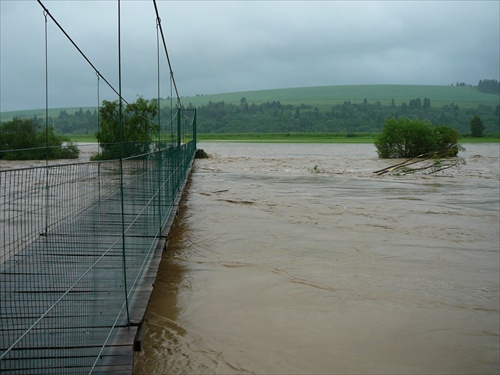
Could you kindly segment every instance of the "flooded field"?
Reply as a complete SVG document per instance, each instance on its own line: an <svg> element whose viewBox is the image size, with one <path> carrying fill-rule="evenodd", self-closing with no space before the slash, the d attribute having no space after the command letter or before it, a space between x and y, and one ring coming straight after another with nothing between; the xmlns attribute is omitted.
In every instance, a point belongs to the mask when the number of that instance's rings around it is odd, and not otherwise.
<svg viewBox="0 0 500 375"><path fill-rule="evenodd" d="M208 160L196 160L188 190L161 265L146 318L143 349L135 358L135 374L305 374L366 373L370 374L477 373L496 373L500 372L499 333L500 148L498 144L466 145L466 152L461 153L467 164L434 175L378 176L372 172L396 162L378 159L373 145L317 145L208 143L198 145L213 156Z"/></svg>

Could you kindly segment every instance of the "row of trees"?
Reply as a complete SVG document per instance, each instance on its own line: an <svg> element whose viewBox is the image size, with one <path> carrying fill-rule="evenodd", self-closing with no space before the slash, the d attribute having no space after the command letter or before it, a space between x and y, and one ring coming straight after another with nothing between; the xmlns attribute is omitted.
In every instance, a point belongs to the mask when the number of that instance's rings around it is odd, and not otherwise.
<svg viewBox="0 0 500 375"><path fill-rule="evenodd" d="M494 79L485 79L479 81L477 87L478 90L485 93L498 94L500 94L500 83L498 80ZM468 87L472 87L472 85L461 82L462 83L456 82L456 86Z"/></svg>
<svg viewBox="0 0 500 375"><path fill-rule="evenodd" d="M153 147L162 147L167 143L178 141L177 126L177 119L172 123L172 113L168 110L164 109L159 113L165 122L159 124L157 120L158 116L158 102L154 100L149 100L139 97L136 102L124 104L120 115L120 106L118 101L103 101L99 111L99 129L95 134L100 146L100 153L92 157L93 160L103 160L129 157L149 154ZM0 159L18 160L29 159L60 159L77 158L79 154L79 149L69 141L67 137L56 135L52 126L44 127L36 117L32 119L16 119L0 124ZM187 123L192 123L192 118L184 116ZM183 135L192 137L189 131ZM71 117L66 112L63 117Z"/></svg>
<svg viewBox="0 0 500 375"><path fill-rule="evenodd" d="M445 124L464 134L470 133L469 124L471 117L478 115L482 118L486 133L500 133L500 106L479 105L475 108L460 108L455 102L438 107L433 106L430 98L415 98L406 102L396 103L393 99L389 105L382 105L380 101L370 102L365 99L360 104L349 101L331 106L328 110L304 104L296 106L273 101L260 104L250 103L242 97L240 103L210 102L197 108L198 112L198 133L239 133L258 132L263 133L274 132L336 132L345 133L368 132L380 132L385 118L406 117L412 119L425 119L435 123ZM49 118L49 122L57 133L68 134L94 134L98 129L98 113L80 110L71 115L62 110L58 116ZM162 106L159 116L162 124L168 123L171 118L171 108ZM42 126L46 120L34 118L34 122Z"/></svg>
<svg viewBox="0 0 500 375"><path fill-rule="evenodd" d="M78 111L74 112L72 115L68 114L66 110L62 110L56 118L51 118L49 122L52 124L59 133L68 134L72 133L83 134L87 134L93 129L97 127L98 119L98 115L97 110L92 111L88 110L83 111L81 107Z"/></svg>
<svg viewBox="0 0 500 375"><path fill-rule="evenodd" d="M0 159L9 160L30 160L35 159L39 160L48 159L69 159L78 158L80 152L78 148L71 143L67 137L56 135L52 127L45 128L41 126L36 122L31 119L20 119L17 118L0 124Z"/></svg>
<svg viewBox="0 0 500 375"><path fill-rule="evenodd" d="M347 100L342 104L334 105L327 111L305 104L297 106L281 104L278 100L257 105L256 103L249 104L243 97L239 105L222 102L210 102L206 105L198 107L198 132L203 133L239 133L258 132L263 133L270 132L274 133L283 132L332 132L345 133L368 132L381 132L384 119L403 117L414 119L428 120L434 123L445 124L464 134L470 134L470 118L477 115L483 119L486 132L493 133L500 133L500 105L494 108L486 105L480 105L475 108L462 109L454 102L434 109L429 98L417 98L397 105L393 99L390 105L382 105L379 100L370 104L366 99L360 103L353 103Z"/></svg>
<svg viewBox="0 0 500 375"><path fill-rule="evenodd" d="M118 102L103 101L100 111L100 130L95 134L103 151L93 159L109 159L149 154L152 146L158 142L159 126L155 119L158 115L158 104L156 100L149 101L139 97L137 101L126 105L121 112ZM434 126L429 120L411 119L407 117L384 119L382 131L375 143L380 158L410 158L432 152L438 152L440 156L456 156L458 152L458 140L460 135L457 130L445 125ZM13 159L76 158L80 151L65 138L56 136L52 127L43 128L31 119L16 119L0 124L0 159ZM249 105L243 97L239 107L239 113L247 114L251 113L255 114L273 111L273 116L283 116L284 110L294 114L290 121L300 122L302 117L301 110L311 109L304 105L297 108L282 105L278 102L269 102L261 106ZM472 136L481 136L484 129L483 121L479 115L474 115L470 121L470 128ZM415 110L430 111L430 100L425 98L422 104L419 99L412 101L411 107ZM308 117L321 118L321 113L316 108L306 113ZM367 112L368 103L365 99L362 109ZM224 107L223 102L208 107ZM343 103L349 108L350 103ZM333 110L331 116L336 115Z"/></svg>
<svg viewBox="0 0 500 375"><path fill-rule="evenodd" d="M496 94L500 94L500 82L494 79L486 79L484 80L480 80L478 84L478 90L482 92Z"/></svg>

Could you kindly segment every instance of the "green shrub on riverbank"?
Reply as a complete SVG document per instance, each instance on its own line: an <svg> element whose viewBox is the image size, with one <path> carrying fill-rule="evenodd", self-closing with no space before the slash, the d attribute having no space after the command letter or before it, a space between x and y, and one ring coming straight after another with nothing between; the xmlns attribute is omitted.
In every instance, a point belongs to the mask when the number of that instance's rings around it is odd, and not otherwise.
<svg viewBox="0 0 500 375"><path fill-rule="evenodd" d="M392 118L385 121L382 133L376 138L375 145L380 158L409 158L418 157L426 154L435 153L441 156L448 157L457 156L459 149L458 140L460 135L456 130L443 125L437 126L432 125L429 121L423 120L411 120L407 118Z"/></svg>

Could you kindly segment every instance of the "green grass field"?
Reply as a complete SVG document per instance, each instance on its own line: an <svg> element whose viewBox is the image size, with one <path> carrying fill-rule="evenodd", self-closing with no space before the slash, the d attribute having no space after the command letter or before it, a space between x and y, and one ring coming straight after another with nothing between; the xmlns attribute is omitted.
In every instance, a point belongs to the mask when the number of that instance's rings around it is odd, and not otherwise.
<svg viewBox="0 0 500 375"><path fill-rule="evenodd" d="M22 118L33 118L35 115L39 118L45 119L46 114L44 108L42 109L31 109L19 111L6 111L0 113L0 121L8 121L15 117ZM69 114L73 114L81 108L84 112L88 110L92 112L97 108L95 107L76 107L74 108L49 108L48 113L50 117L57 117L62 110L64 110Z"/></svg>
<svg viewBox="0 0 500 375"><path fill-rule="evenodd" d="M440 107L446 104L454 103L463 108L476 107L480 104L495 106L499 104L499 96L494 94L488 94L480 92L474 87L441 86L421 85L349 85L347 86L328 86L297 88L267 90L227 93L181 98L184 105L191 103L194 107L207 104L211 101L238 104L243 96L250 103L262 104L266 102L279 101L283 104L299 105L304 104L318 107L322 110L329 109L332 105L339 104L349 100L353 103L360 103L366 98L371 104L378 100L384 105L390 105L393 98L398 106L404 101L408 103L410 99L423 98L431 98L431 106Z"/></svg>
<svg viewBox="0 0 500 375"><path fill-rule="evenodd" d="M374 143L377 134L367 133L344 134L334 133L260 133L241 134L197 134L197 142L244 142L267 143L360 143L369 144ZM500 134L491 134L480 138L464 137L460 138L460 143L500 143ZM68 135L72 142L97 142L96 138L92 135Z"/></svg>
<svg viewBox="0 0 500 375"><path fill-rule="evenodd" d="M275 143L373 143L377 134L349 134L323 133L253 133L243 134L239 134L198 134L197 137L198 142L219 142L223 141L236 142Z"/></svg>
<svg viewBox="0 0 500 375"><path fill-rule="evenodd" d="M476 107L480 104L489 105L493 107L499 104L499 96L494 94L488 94L480 92L474 87L441 86L421 85L348 85L344 86L324 86L251 91L182 97L181 99L184 106L191 104L196 107L213 102L239 103L244 96L249 104L253 103L258 104L275 101L279 101L283 104L299 105L304 104L317 107L321 110L329 110L332 105L339 104L349 100L353 103L361 103L365 98L372 104L378 100L383 104L388 106L394 98L396 104L400 105L403 101L408 103L410 99L430 97L432 107L440 107L446 104L455 103L461 108L467 108ZM0 112L0 121L7 121L14 117L29 118L36 116L45 118L45 109L29 109L21 111ZM61 110L65 110L69 113L73 113L80 108L49 108L49 116L57 116ZM81 107L84 111L88 109L93 111L96 107ZM170 100L163 100L163 105L170 105Z"/></svg>
<svg viewBox="0 0 500 375"><path fill-rule="evenodd" d="M244 142L267 143L339 143L362 144L373 144L378 134L370 133L358 133L350 134L328 133L250 133L248 134L197 134L197 142ZM500 134L490 134L480 138L468 137L460 137L459 143L500 143Z"/></svg>

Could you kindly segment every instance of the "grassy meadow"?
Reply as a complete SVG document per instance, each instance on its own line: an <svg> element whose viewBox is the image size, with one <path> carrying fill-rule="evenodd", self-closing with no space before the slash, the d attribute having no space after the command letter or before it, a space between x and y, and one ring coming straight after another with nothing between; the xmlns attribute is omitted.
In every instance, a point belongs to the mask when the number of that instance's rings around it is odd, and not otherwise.
<svg viewBox="0 0 500 375"><path fill-rule="evenodd" d="M390 105L392 100L398 105L411 99L422 98L426 97L431 99L432 106L437 107L452 103L456 104L463 108L474 108L481 104L490 105L494 107L499 104L499 96L480 92L474 87L425 85L348 85L344 86L327 86L279 89L226 93L180 98L185 106L190 103L195 107L208 104L210 101L215 102L223 101L227 103L238 104L243 96L249 104L253 103L258 104L275 101L279 101L283 104L291 104L297 106L303 104L317 107L321 110L329 110L333 104L341 104L345 101L350 101L354 103L361 103L365 98L371 103L378 100L384 105Z"/></svg>
<svg viewBox="0 0 500 375"><path fill-rule="evenodd" d="M15 117L24 119L25 118L31 118L36 117L40 118L45 119L46 113L44 107L39 109L32 109L17 111L5 111L0 113L0 122L12 120ZM65 110L68 114L72 114L78 111L80 108L84 111L88 110L92 111L96 110L96 107L73 107L69 108L49 108L48 113L49 117L57 117L62 110Z"/></svg>
<svg viewBox="0 0 500 375"><path fill-rule="evenodd" d="M249 133L213 134L214 133L206 134L197 134L197 142L246 142L269 143L349 143L370 144L374 143L377 134L371 133L358 133L352 134L330 133ZM500 143L500 134L489 134L480 138L468 137L462 137L459 143ZM74 134L69 136L72 142L88 142L90 143L97 142L95 136L86 134Z"/></svg>
<svg viewBox="0 0 500 375"><path fill-rule="evenodd" d="M328 133L243 133L237 133L235 134L197 134L197 142L244 142L267 143L373 143L377 134L366 133L350 134Z"/></svg>
<svg viewBox="0 0 500 375"><path fill-rule="evenodd" d="M379 100L382 105L390 105L392 100L398 105L411 99L430 97L432 107L440 107L446 104L455 103L461 108L474 108L481 104L488 105L494 107L499 104L499 95L489 94L478 91L476 87L425 85L347 85L343 86L328 86L293 88L250 91L190 96L180 98L184 106L191 104L196 107L213 102L223 101L227 103L238 104L243 96L249 104L253 103L257 105L268 102L279 101L283 104L289 104L297 106L304 104L316 107L323 111L329 110L332 105L341 104L345 101L350 101L354 103L361 103L366 98L370 104ZM24 118L45 117L45 109L29 109L21 111L0 112L1 121L10 120L14 117ZM49 116L57 116L61 110L66 110L67 114L72 114L80 109L80 106L70 108L49 108ZM162 100L162 105L170 106L170 99ZM96 107L81 107L83 111L89 110L94 111Z"/></svg>

